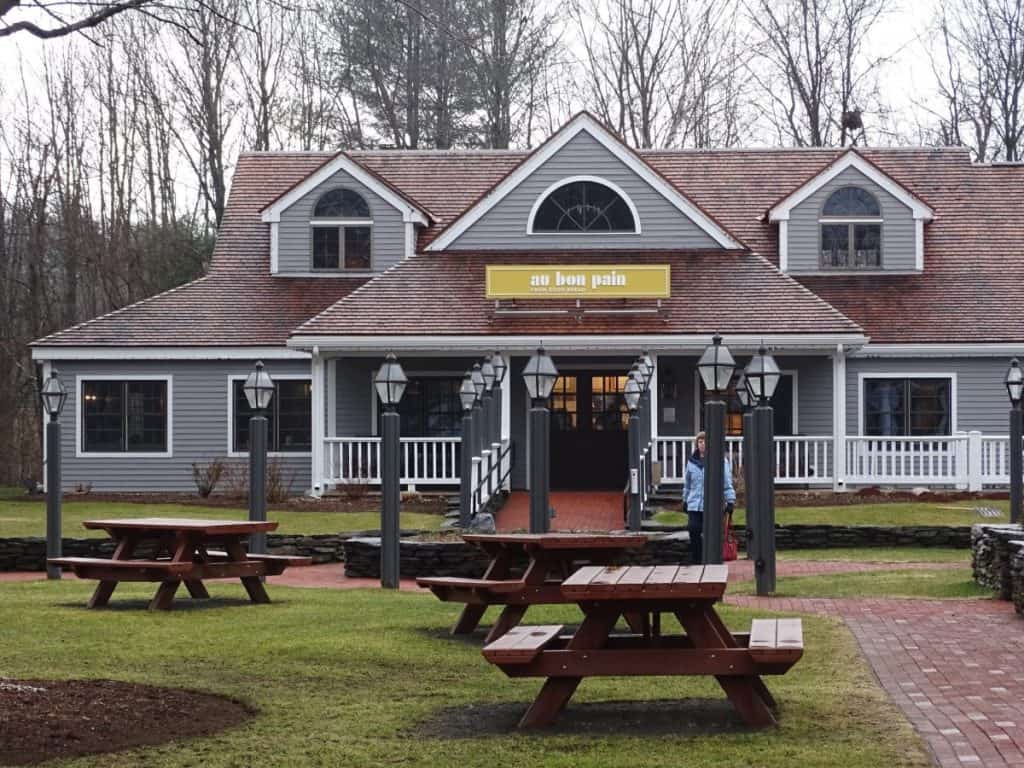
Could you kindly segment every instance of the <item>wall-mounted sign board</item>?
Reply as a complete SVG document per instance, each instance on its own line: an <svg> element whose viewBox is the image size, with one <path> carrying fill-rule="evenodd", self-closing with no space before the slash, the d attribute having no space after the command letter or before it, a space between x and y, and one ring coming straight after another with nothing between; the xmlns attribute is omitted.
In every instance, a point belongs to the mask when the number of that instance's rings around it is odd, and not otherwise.
<svg viewBox="0 0 1024 768"><path fill-rule="evenodd" d="M670 294L670 265L488 265L486 269L486 298L491 299L550 299L583 298L607 299L624 298L668 298Z"/></svg>

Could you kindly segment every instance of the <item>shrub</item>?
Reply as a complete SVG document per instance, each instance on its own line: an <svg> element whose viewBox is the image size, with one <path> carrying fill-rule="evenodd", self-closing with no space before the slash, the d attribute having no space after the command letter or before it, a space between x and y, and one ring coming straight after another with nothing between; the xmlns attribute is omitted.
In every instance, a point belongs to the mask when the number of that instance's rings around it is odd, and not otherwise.
<svg viewBox="0 0 1024 768"><path fill-rule="evenodd" d="M368 495L370 486L368 480L362 477L356 477L340 482L337 486L338 493L345 499L349 501L359 501L363 499Z"/></svg>
<svg viewBox="0 0 1024 768"><path fill-rule="evenodd" d="M270 458L267 463L265 486L266 499L268 503L280 503L288 499L294 482L295 472L288 472L277 458ZM247 461L228 465L225 469L225 483L231 496L247 500L249 496L249 469Z"/></svg>
<svg viewBox="0 0 1024 768"><path fill-rule="evenodd" d="M226 466L223 460L219 458L215 458L206 465L201 466L196 463L192 463L192 474L199 496L204 499L209 497L216 488L225 472Z"/></svg>

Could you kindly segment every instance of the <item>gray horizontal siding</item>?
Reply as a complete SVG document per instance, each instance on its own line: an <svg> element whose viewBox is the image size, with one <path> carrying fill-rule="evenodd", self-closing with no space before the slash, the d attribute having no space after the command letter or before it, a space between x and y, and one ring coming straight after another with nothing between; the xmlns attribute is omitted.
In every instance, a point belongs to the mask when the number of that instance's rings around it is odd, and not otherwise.
<svg viewBox="0 0 1024 768"><path fill-rule="evenodd" d="M69 397L61 417L62 437L63 486L67 491L86 484L96 491L196 491L192 476L192 462L203 465L217 458L226 458L228 453L228 375L246 375L253 366L249 361L69 362L56 361L56 366L69 391ZM76 378L97 375L117 375L126 378L143 375L169 375L172 379L172 456L168 458L146 458L129 454L113 457L76 457L76 418L80 418L79 405L76 401ZM308 454L278 458L286 477L291 479L291 493L299 494L309 490L311 461ZM301 361L269 361L266 368L270 374L309 374L311 364ZM225 459L230 463L244 464L247 458Z"/></svg>
<svg viewBox="0 0 1024 768"><path fill-rule="evenodd" d="M316 203L322 194L337 187L344 187L359 192L367 202L373 221L371 246L372 268L376 272L388 268L403 258L405 253L405 228L401 212L343 171L339 171L328 180L306 195L282 212L278 229L279 247L278 254L280 274L312 272L311 217Z"/></svg>
<svg viewBox="0 0 1024 768"><path fill-rule="evenodd" d="M691 248L719 248L714 240L588 133L582 131L523 181L450 245L451 249L548 249ZM608 234L526 235L528 219L532 207L540 194L559 179L577 175L590 175L602 177L617 185L631 198L639 214L641 234Z"/></svg>
<svg viewBox="0 0 1024 768"><path fill-rule="evenodd" d="M863 425L858 421L859 373L873 373L899 375L921 373L956 373L957 384L956 425L958 430L965 431L977 430L987 434L1007 434L1009 403L1003 381L1009 360L1002 358L873 359L872 359L850 358L847 362L847 435L863 434Z"/></svg>
<svg viewBox="0 0 1024 768"><path fill-rule="evenodd" d="M858 186L870 191L878 199L884 221L882 228L882 269L886 271L903 271L914 270L916 262L915 225L911 209L905 205L854 168L847 168L811 195L791 211L788 227L788 271L792 273L828 272L819 268L820 230L819 219L823 205L831 193L844 186Z"/></svg>

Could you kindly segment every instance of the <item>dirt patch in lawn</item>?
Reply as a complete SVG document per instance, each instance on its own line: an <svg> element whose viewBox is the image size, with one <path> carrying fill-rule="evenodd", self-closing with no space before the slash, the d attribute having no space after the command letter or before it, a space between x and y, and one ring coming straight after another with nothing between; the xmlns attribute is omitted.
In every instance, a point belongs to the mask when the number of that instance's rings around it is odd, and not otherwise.
<svg viewBox="0 0 1024 768"><path fill-rule="evenodd" d="M0 679L0 765L28 765L54 759L110 752L136 747L156 745L179 739L209 735L240 724L255 714L251 708L237 701L213 694L104 680L45 681Z"/></svg>
<svg viewBox="0 0 1024 768"><path fill-rule="evenodd" d="M724 699L707 699L619 701L584 703L570 702L554 725L544 728L522 732L536 736L597 733L613 736L682 736L742 731L747 729L730 703ZM410 735L416 737L451 739L496 736L516 732L518 723L529 705L525 703L484 704L445 708L420 723Z"/></svg>
<svg viewBox="0 0 1024 768"><path fill-rule="evenodd" d="M972 492L949 490L923 490L916 493L910 490L882 489L875 487L865 487L853 492L836 493L824 490L777 490L775 496L775 507L819 507L895 503L925 503L968 502L981 499L994 500L1004 500L1008 498L1008 492Z"/></svg>

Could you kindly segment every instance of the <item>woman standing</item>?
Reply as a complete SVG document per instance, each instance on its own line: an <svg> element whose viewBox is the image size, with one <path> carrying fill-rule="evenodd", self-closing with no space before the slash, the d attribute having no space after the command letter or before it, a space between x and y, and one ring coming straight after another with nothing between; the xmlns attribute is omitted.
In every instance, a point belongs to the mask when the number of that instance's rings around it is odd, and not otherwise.
<svg viewBox="0 0 1024 768"><path fill-rule="evenodd" d="M690 539L691 560L695 564L703 563L703 515L705 510L704 495L704 472L705 432L701 431L696 437L694 451L687 461L684 477L683 495L683 512L689 514L687 527ZM736 499L736 495L733 485L731 468L727 459L725 460L724 475L724 493L723 498L725 515L731 515Z"/></svg>

